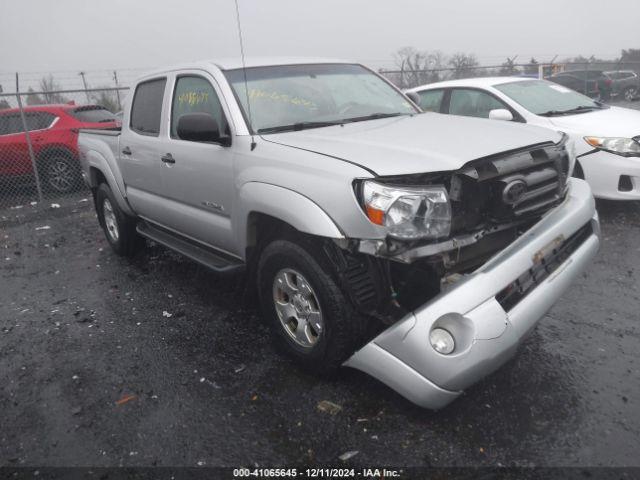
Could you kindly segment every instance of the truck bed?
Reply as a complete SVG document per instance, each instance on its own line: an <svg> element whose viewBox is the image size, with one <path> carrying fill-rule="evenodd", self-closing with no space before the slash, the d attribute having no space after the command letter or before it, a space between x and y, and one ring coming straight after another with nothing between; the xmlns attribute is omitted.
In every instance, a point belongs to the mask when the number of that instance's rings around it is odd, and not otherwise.
<svg viewBox="0 0 640 480"><path fill-rule="evenodd" d="M121 134L121 127L116 127L118 128L100 129L79 129L79 133L84 133L100 135L109 136L117 136Z"/></svg>

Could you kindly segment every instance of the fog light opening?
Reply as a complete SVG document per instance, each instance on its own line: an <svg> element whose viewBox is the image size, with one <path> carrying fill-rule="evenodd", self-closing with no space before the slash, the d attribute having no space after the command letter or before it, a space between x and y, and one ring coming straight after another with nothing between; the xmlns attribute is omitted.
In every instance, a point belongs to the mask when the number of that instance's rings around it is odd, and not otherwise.
<svg viewBox="0 0 640 480"><path fill-rule="evenodd" d="M430 336L430 342L433 348L439 353L445 355L451 354L455 349L455 343L454 338L450 332L444 329L440 328L436 328L431 331Z"/></svg>
<svg viewBox="0 0 640 480"><path fill-rule="evenodd" d="M633 184L630 176L626 175L621 175L619 178L618 190L621 192L629 192L633 190Z"/></svg>

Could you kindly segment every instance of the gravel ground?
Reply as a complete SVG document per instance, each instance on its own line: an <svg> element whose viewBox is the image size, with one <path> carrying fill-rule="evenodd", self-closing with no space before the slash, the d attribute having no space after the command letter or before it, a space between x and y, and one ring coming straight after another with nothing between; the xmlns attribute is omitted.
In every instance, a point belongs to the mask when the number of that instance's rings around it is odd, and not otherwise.
<svg viewBox="0 0 640 480"><path fill-rule="evenodd" d="M346 464L424 466L504 465L509 466L640 466L640 332L638 321L640 254L640 203L599 202L604 242L596 261L548 314L512 361L471 389L443 411L431 412L417 408L383 385L356 370L344 369L335 380L322 380L306 374L276 352L256 310L244 307L235 279L222 278L158 246L151 246L132 261L117 258L110 250L99 227L90 202L73 202L58 209L37 211L30 207L3 212L0 224L0 465L19 466L182 466L219 466L341 463L338 457L349 450L359 452ZM317 404L325 399L342 407L335 415L319 410Z"/></svg>

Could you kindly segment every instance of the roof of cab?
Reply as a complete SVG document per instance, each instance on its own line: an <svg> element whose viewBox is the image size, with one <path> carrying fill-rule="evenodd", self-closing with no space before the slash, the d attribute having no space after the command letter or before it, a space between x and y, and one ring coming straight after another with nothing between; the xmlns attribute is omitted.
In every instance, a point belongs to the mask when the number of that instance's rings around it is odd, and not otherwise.
<svg viewBox="0 0 640 480"><path fill-rule="evenodd" d="M230 70L245 67L249 68L253 67L272 66L309 64L346 63L356 63L341 59L335 59L316 57L318 58L310 57L246 57L243 65L242 57L234 57L230 58L222 58L209 61L223 70Z"/></svg>
<svg viewBox="0 0 640 480"><path fill-rule="evenodd" d="M340 59L305 57L246 57L243 63L242 57L229 57L223 58L199 61L171 66L160 69L155 69L144 74L141 78L146 78L181 70L194 69L203 69L205 70L214 66L222 70L231 70L245 67L247 68L267 66L297 65L304 64L354 64L358 62Z"/></svg>

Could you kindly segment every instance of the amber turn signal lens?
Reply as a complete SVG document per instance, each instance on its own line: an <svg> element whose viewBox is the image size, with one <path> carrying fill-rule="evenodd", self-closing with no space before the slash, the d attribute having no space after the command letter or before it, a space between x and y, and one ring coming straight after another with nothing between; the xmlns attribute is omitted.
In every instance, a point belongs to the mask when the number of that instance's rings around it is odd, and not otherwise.
<svg viewBox="0 0 640 480"><path fill-rule="evenodd" d="M373 208L367 205L366 209L367 215L371 222L375 224L382 225L383 225L384 221L384 211Z"/></svg>
<svg viewBox="0 0 640 480"><path fill-rule="evenodd" d="M594 137L585 137L585 141L590 145L593 147L597 148L602 146L602 142L600 138Z"/></svg>

